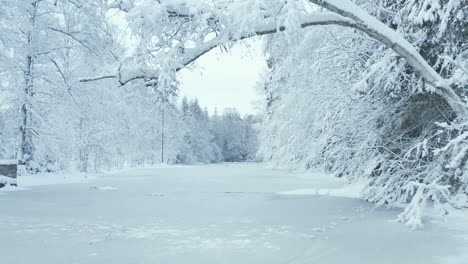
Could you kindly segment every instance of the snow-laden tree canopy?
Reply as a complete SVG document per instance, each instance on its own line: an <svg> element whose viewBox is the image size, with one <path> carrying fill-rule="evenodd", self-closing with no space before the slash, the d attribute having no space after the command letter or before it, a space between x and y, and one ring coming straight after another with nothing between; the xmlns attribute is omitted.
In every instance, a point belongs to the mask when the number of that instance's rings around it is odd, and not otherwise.
<svg viewBox="0 0 468 264"><path fill-rule="evenodd" d="M417 49L400 34L383 23L349 0L315 0L281 1L251 0L229 1L145 0L140 1L128 0L120 0L113 3L108 7L118 9L126 13L126 21L133 32L138 44L133 55L121 63L116 71L107 75L81 80L85 82L102 79L115 78L123 85L137 79L144 79L150 85L158 84L159 86L168 87L174 82L175 73L215 47L221 46L227 48L236 41L251 37L265 35L287 30L291 34L307 27L321 25L337 25L354 28L365 33L374 39L379 41L405 59L428 85L426 89L442 96L460 117L468 118L467 106L452 88L453 79L443 79L419 53Z"/></svg>
<svg viewBox="0 0 468 264"><path fill-rule="evenodd" d="M265 159L292 169L311 169L320 168L352 181L361 180L368 182L367 187L363 194L366 199L381 205L409 204L400 219L414 227L421 226L421 210L428 201L442 207L462 208L468 206L468 158L467 123L461 118L457 118L447 101L435 93L427 92L427 83L404 58L362 33L349 28L339 27L316 27L289 41L283 33L271 37L266 47L271 71L265 80L269 106L261 139L262 144L261 153ZM466 99L466 56L464 11L462 2L453 0L435 1L363 1L358 1L368 12L396 30L412 43L425 59L444 78L453 80L453 90ZM441 4L428 7L428 2Z"/></svg>

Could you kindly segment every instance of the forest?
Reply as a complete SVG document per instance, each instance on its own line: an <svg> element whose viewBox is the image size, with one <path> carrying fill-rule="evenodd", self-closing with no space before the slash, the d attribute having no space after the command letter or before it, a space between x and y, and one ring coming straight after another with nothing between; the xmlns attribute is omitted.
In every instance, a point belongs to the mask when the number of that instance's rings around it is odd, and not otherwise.
<svg viewBox="0 0 468 264"><path fill-rule="evenodd" d="M123 57L126 45L113 38L119 29L118 25L108 25L109 16L104 8L97 8L98 2L84 2L80 5L72 1L45 1L19 2L5 1L2 5L2 46L0 104L0 159L19 159L24 163L29 173L64 171L94 172L127 166L140 166L161 163L173 164L180 163L188 164L254 160L257 147L257 134L259 118L252 116L241 117L234 109L218 115L209 116L206 110L195 100L188 102L186 98L178 100L176 86L165 91L140 83L130 84L124 87L112 82L85 84L79 82L81 78L97 71L98 67L108 67L118 61L117 55ZM18 17L22 17L25 21L18 21Z"/></svg>
<svg viewBox="0 0 468 264"><path fill-rule="evenodd" d="M158 164L205 164L225 162L263 161L278 169L306 173L318 170L351 183L363 182L362 198L376 205L403 208L397 219L415 229L423 226L423 209L430 205L443 215L453 210L463 211L468 205L468 0L219 0L202 1L172 0L0 0L0 160L18 160L28 174L65 171L93 173L126 167L139 167ZM261 78L261 89L265 99L263 113L242 116L234 109L219 109L213 115L194 98L180 98L178 71L197 67L197 59L214 49L228 50L246 39L253 39L262 43L268 70Z"/></svg>

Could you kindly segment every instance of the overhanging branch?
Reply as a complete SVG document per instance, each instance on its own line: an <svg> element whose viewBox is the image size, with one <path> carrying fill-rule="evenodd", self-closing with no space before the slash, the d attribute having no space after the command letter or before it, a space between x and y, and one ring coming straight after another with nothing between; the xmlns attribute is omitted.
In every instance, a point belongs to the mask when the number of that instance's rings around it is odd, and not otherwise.
<svg viewBox="0 0 468 264"><path fill-rule="evenodd" d="M180 64L184 66L176 68L176 72L177 72L189 65L203 55L215 48L230 41L238 41L257 36L272 34L286 30L285 26L278 27L276 24L272 23L272 24L259 28L254 31L245 33L238 36L220 35L209 41L205 42L197 47L183 50L183 54L184 56ZM300 25L301 28L304 28L317 25L329 25L333 24L338 25L353 25L353 21L336 14L329 12L331 13L318 13L305 17ZM143 80L148 78L154 81L155 77L150 77L143 75L135 76L126 80L121 80L118 73L114 75L108 75L97 77L81 79L80 82L89 82L110 79L117 79L120 84L123 85L135 80Z"/></svg>
<svg viewBox="0 0 468 264"><path fill-rule="evenodd" d="M391 29L374 17L369 14L349 0L309 0L310 2L332 11L325 13L318 13L306 16L302 19L301 28L305 28L318 25L337 25L354 28L363 32L375 39L394 51L406 60L423 79L434 88L434 92L442 96L456 113L459 117L468 118L468 110L464 105L462 100L452 89L449 82L441 77L427 62L419 53L414 46L410 43L400 34ZM180 64L184 66L176 69L176 72L187 66L214 48L231 41L237 41L256 36L272 34L286 30L285 26L278 27L275 22L261 27L251 32L247 32L238 36L232 36L223 32L215 38L202 44L195 48L183 50L183 58ZM128 80L120 80L119 75L106 76L81 80L81 82L86 82L92 80L99 80L111 78L116 78L122 86L131 81L148 78L145 76L137 76L133 77ZM150 79L155 80L157 76Z"/></svg>

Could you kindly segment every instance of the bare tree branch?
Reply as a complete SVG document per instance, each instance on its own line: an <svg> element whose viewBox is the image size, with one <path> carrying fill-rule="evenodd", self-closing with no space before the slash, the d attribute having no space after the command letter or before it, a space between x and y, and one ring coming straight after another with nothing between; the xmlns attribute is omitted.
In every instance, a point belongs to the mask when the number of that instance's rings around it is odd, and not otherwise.
<svg viewBox="0 0 468 264"><path fill-rule="evenodd" d="M68 36L80 44L87 49L93 53L97 56L99 57L99 55L95 50L90 47L83 41L77 38L72 34L68 32L64 31L63 30L50 27L47 28L50 29L50 30L64 34Z"/></svg>

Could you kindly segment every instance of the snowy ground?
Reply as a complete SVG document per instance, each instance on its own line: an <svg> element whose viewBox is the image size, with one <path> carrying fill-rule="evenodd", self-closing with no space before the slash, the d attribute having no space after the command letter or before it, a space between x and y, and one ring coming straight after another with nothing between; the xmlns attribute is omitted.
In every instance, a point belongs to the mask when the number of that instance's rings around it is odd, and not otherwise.
<svg viewBox="0 0 468 264"><path fill-rule="evenodd" d="M91 179L80 177L51 176L47 181L56 185L40 186L37 179L26 178L18 180L25 190L14 192L0 192L0 262L13 264L34 263L60 264L67 263L131 264L190 263L216 264L229 263L292 263L335 263L339 264L392 263L428 264L433 263L468 263L468 259L462 255L467 248L465 228L466 222L459 221L457 225L427 222L423 230L411 231L404 225L390 221L396 218L397 210L377 209L362 200L354 198L357 188L343 187L343 183L320 175L286 175L282 172L266 169L260 164L223 164L203 166L136 169Z"/></svg>

